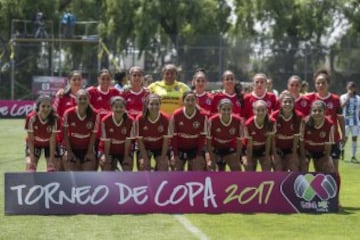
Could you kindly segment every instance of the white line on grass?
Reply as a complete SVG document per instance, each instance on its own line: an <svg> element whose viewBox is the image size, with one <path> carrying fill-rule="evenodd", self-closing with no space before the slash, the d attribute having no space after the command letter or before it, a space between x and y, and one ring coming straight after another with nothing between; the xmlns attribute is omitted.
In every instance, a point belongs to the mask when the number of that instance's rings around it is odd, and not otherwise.
<svg viewBox="0 0 360 240"><path fill-rule="evenodd" d="M198 228L191 223L191 221L184 216L182 215L173 215L176 220L183 225L186 229L187 230L191 233L196 237L201 240L208 240L209 238Z"/></svg>

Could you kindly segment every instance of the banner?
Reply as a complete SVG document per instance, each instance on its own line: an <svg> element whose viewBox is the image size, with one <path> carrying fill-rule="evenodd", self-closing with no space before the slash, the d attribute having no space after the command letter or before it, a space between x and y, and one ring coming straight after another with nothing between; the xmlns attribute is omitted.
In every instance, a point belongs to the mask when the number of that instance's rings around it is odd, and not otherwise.
<svg viewBox="0 0 360 240"><path fill-rule="evenodd" d="M65 77L45 76L33 76L32 89L32 93L37 96L41 95L45 95L54 96L58 90L65 87L66 85L66 81L67 81Z"/></svg>
<svg viewBox="0 0 360 240"><path fill-rule="evenodd" d="M5 100L0 100L0 118L23 118L33 110L34 102L35 101L25 101Z"/></svg>
<svg viewBox="0 0 360 240"><path fill-rule="evenodd" d="M5 214L37 214L41 215L56 214L131 214L154 213L252 213L258 212L275 213L325 213L338 211L338 186L333 175L324 174L280 172L186 172L57 172L53 173L5 173Z"/></svg>

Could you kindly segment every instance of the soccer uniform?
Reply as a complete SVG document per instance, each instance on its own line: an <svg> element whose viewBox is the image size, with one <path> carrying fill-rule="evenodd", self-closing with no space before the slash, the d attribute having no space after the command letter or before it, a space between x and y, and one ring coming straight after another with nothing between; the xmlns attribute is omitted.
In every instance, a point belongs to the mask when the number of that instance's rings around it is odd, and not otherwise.
<svg viewBox="0 0 360 240"><path fill-rule="evenodd" d="M101 121L101 137L99 147L99 151L104 154L104 141L110 141L111 144L109 154L112 156L116 156L122 158L124 154L125 150L125 141L130 138L134 138L134 119L129 116L125 120L123 119L119 124L115 121L113 113L110 113L104 117Z"/></svg>
<svg viewBox="0 0 360 240"><path fill-rule="evenodd" d="M90 96L90 103L93 108L100 114L100 119L106 115L111 111L110 101L112 97L119 96L119 91L116 89L112 87L109 88L107 92L105 92L101 91L99 86L97 87L92 86L88 88L87 89L87 90Z"/></svg>
<svg viewBox="0 0 360 240"><path fill-rule="evenodd" d="M271 114L271 118L275 119L276 121L276 130L275 141L276 147L280 152L282 154L288 154L292 152L293 145L293 141L295 136L300 136L300 132L302 124L302 120L303 116L300 112L296 111L287 119L282 115L280 115L280 110L277 110Z"/></svg>
<svg viewBox="0 0 360 240"><path fill-rule="evenodd" d="M359 95L355 95L351 97L350 97L348 101L343 108L343 114L345 118L345 130L346 136L350 136L350 132L352 136L356 136L360 135L360 120L359 122L360 116L359 117L360 107L360 97ZM342 94L340 98L341 103L345 103L348 97L348 94Z"/></svg>
<svg viewBox="0 0 360 240"><path fill-rule="evenodd" d="M205 114L199 110L195 110L194 114L191 116L185 115L185 108L183 107L176 110L173 115L170 121L170 126L172 137L172 145L175 156L179 156L181 158L194 158L202 154L203 148L205 144L205 139L207 127L207 118Z"/></svg>
<svg viewBox="0 0 360 240"><path fill-rule="evenodd" d="M253 117L253 105L256 101L261 100L265 101L267 105L268 109L268 114L270 114L274 111L280 108L279 103L274 93L267 92L262 96L259 97L257 96L252 92L244 95L244 101L243 116L245 119L249 119L252 115Z"/></svg>
<svg viewBox="0 0 360 240"><path fill-rule="evenodd" d="M64 118L64 128L67 128L69 140L72 152L76 155L78 150L84 154L88 149L90 140L92 134L96 134L98 131L99 119L99 115L94 111L91 116L80 117L76 106L65 111ZM77 156L81 159L81 157Z"/></svg>
<svg viewBox="0 0 360 240"><path fill-rule="evenodd" d="M310 157L316 159L320 158L324 156L325 145L328 144L334 144L334 126L333 122L329 119L325 118L323 123L318 127L316 128L317 127L310 128L306 123L301 137L303 138L305 151L307 152L308 157Z"/></svg>
<svg viewBox="0 0 360 240"><path fill-rule="evenodd" d="M221 114L216 114L209 119L208 133L208 137L211 141L215 153L223 156L231 153L236 151L237 144L237 140L242 137L241 126L242 122L241 118L233 114L229 122L225 124L221 119Z"/></svg>
<svg viewBox="0 0 360 240"><path fill-rule="evenodd" d="M160 80L162 81L157 81L149 85L148 88L150 92L159 95L161 98L161 111L162 111L170 115L177 109L182 106L182 101L183 93L190 91L190 88L185 84L181 82L176 81L171 85L167 85L164 80Z"/></svg>
<svg viewBox="0 0 360 240"><path fill-rule="evenodd" d="M208 116L210 116L212 110L212 106L213 96L211 93L207 92L203 92L202 94L196 94L197 102L197 103L200 107L203 112Z"/></svg>
<svg viewBox="0 0 360 240"><path fill-rule="evenodd" d="M135 92L131 90L120 93L120 97L121 95L126 101L126 109L128 113L132 118L136 119L136 117L142 113L143 107L144 102L146 97L149 93L149 91L143 88L139 92Z"/></svg>
<svg viewBox="0 0 360 240"><path fill-rule="evenodd" d="M258 126L255 121L255 116L251 116L245 123L244 134L244 139L243 146L246 147L249 139L252 139L253 149L253 156L258 157L264 156L265 152L265 146L267 137L266 134L270 132L271 133L275 133L276 131L276 125L275 120L269 118L269 123L271 127L268 131L263 128L266 126Z"/></svg>
<svg viewBox="0 0 360 240"><path fill-rule="evenodd" d="M302 95L295 99L295 110L299 111L304 116L308 116L310 112L311 107L311 103L307 96L306 95Z"/></svg>
<svg viewBox="0 0 360 240"><path fill-rule="evenodd" d="M169 129L169 117L165 114L160 112L158 118L152 121L147 118L145 118L141 115L137 117L135 126L136 132L136 138L142 138L145 146L145 149L151 151L156 156L161 155L164 137L165 136L170 136Z"/></svg>
<svg viewBox="0 0 360 240"><path fill-rule="evenodd" d="M50 145L50 139L52 134L58 132L58 128L59 122L57 119L54 124L55 125L50 125L46 119L44 122L36 112L33 112L27 115L29 116L26 119L25 128L28 133L32 133L34 136L34 155L39 159L42 149L44 149L45 155L45 157L49 157L50 151L49 149ZM28 144L28 139L26 139L27 145L26 149L26 153L27 157L30 154Z"/></svg>
<svg viewBox="0 0 360 240"><path fill-rule="evenodd" d="M232 113L239 115L237 116L242 116L242 107L235 93L230 95L224 92L221 92L216 94L213 96L212 109L211 111L213 115L214 114L218 113L218 104L219 104L221 100L226 98L230 100L231 101L233 106L232 111Z"/></svg>

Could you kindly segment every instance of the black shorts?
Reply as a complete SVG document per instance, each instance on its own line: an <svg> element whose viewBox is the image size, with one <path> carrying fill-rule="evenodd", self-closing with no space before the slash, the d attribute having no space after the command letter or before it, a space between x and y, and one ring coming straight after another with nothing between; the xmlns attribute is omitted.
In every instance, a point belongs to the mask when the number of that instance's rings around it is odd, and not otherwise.
<svg viewBox="0 0 360 240"><path fill-rule="evenodd" d="M36 147L35 145L34 150L34 155L38 160L40 157L43 150L44 152L45 158L51 157L50 156L50 148L48 147ZM64 150L63 152L63 148L61 145L57 145L55 149L55 158L59 158L63 156ZM25 151L25 156L28 157L30 156L30 152L28 144L26 144Z"/></svg>
<svg viewBox="0 0 360 240"><path fill-rule="evenodd" d="M279 156L283 158L284 156L292 153L292 149L291 148L287 149L278 149L277 147L276 152Z"/></svg>
<svg viewBox="0 0 360 240"><path fill-rule="evenodd" d="M221 158L222 158L230 154L232 154L236 152L236 149L234 148L227 148L223 149L216 149L213 151L215 155L216 155Z"/></svg>
<svg viewBox="0 0 360 240"><path fill-rule="evenodd" d="M311 158L315 160L316 160L325 156L323 152L307 152L306 156L307 158Z"/></svg>
<svg viewBox="0 0 360 240"><path fill-rule="evenodd" d="M336 143L332 145L331 150L331 157L334 159L340 159L341 151L340 147L340 143Z"/></svg>
<svg viewBox="0 0 360 240"><path fill-rule="evenodd" d="M85 159L85 157L87 153L87 149L82 149L80 150L72 150L72 151L75 156L80 162L82 164L91 160L88 159ZM74 159L69 160L72 162L76 162L76 160Z"/></svg>
<svg viewBox="0 0 360 240"><path fill-rule="evenodd" d="M258 149L253 149L253 158L256 158L265 157L265 147L265 146Z"/></svg>
<svg viewBox="0 0 360 240"><path fill-rule="evenodd" d="M187 150L179 149L179 156L180 160L184 160L183 161L188 159L192 159L196 158L197 154L198 148L192 148L194 149Z"/></svg>
<svg viewBox="0 0 360 240"><path fill-rule="evenodd" d="M157 157L161 156L162 153L162 149L150 150L149 148L147 151L147 156L150 158L152 155L154 158L158 158ZM142 156L140 150L139 153L138 158L139 160ZM170 159L170 150L168 150L167 155Z"/></svg>

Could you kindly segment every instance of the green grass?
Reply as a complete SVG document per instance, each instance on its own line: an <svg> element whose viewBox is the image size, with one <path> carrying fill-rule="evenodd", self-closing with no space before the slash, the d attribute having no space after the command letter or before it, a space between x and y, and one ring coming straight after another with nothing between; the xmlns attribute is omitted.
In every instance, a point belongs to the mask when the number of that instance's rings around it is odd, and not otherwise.
<svg viewBox="0 0 360 240"><path fill-rule="evenodd" d="M360 239L360 164L354 164L341 162L342 186L340 200L344 210L337 214L235 214L189 214L183 215L210 239L325 239ZM37 239L121 239L198 239L185 229L172 215L162 214L101 216L97 215L53 216L4 216L4 195L0 193L0 239ZM25 133L23 129L23 120L0 120L0 171L2 176L7 172L18 172L24 170L24 141ZM0 178L0 187L4 190L4 177ZM40 171L44 169L44 163L41 159Z"/></svg>

